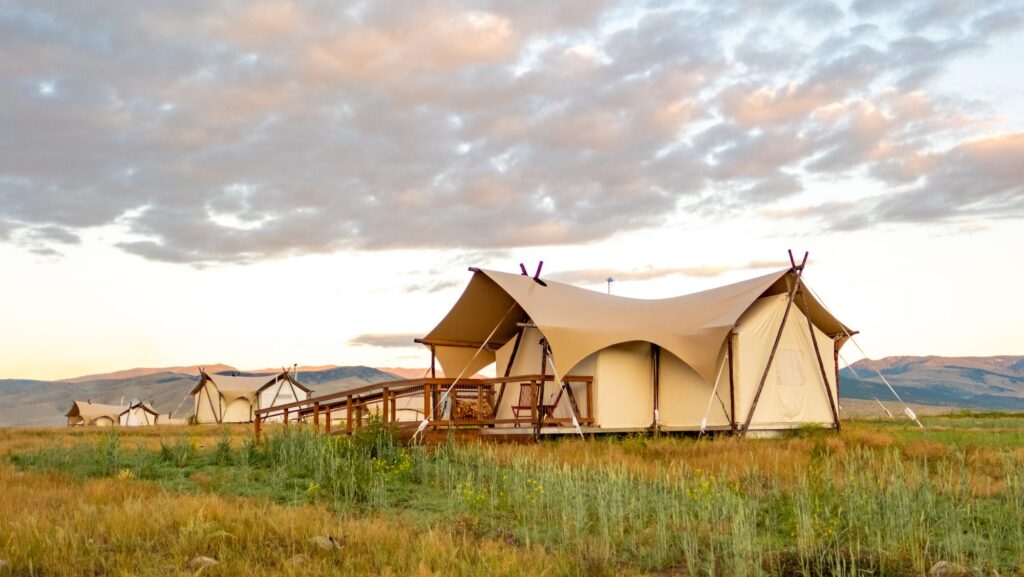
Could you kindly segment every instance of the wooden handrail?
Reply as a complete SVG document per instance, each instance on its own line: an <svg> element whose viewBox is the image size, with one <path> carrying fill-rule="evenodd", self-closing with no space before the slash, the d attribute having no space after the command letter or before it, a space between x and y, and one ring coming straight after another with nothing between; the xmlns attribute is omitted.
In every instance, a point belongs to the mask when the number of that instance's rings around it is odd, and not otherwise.
<svg viewBox="0 0 1024 577"><path fill-rule="evenodd" d="M346 398L350 396L363 400L363 396L374 396L382 393L384 388L390 388L389 396L410 392L414 389L421 393L424 385L450 386L457 381L453 378L420 378L402 380L386 381L331 394L314 397L299 401L256 410L256 414L267 417L271 412L296 407L312 407L313 403L319 403L322 407L325 401ZM478 385L490 385L514 382L545 381L553 381L557 379L552 375L512 375L514 376L478 379L474 378L458 379L458 386L464 385L468 388L474 388ZM593 376L580 376L568 375L559 380L574 383L592 383Z"/></svg>

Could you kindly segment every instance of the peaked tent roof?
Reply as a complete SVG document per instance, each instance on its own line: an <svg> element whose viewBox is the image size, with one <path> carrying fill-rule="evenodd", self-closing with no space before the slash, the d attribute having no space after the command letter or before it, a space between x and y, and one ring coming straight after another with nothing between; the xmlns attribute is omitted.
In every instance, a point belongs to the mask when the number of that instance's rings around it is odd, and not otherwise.
<svg viewBox="0 0 1024 577"><path fill-rule="evenodd" d="M504 344L515 335L518 323L527 317L535 323L551 346L556 378L561 378L579 362L594 352L622 342L643 341L655 343L679 357L710 382L714 377L720 350L728 334L744 312L759 298L766 295L785 293L794 270L786 269L740 282L696 293L664 299L638 299L610 295L548 280L542 285L529 276L471 268L474 274L463 294L449 313L422 341L439 345L438 356L447 373L474 373L494 360L493 348ZM834 337L851 331L836 319L806 290L807 313L822 331ZM470 346L480 346L493 331L489 348L481 352L473 362L468 362L474 352ZM466 343L463 347L446 347L443 343ZM802 308L802 297L794 302Z"/></svg>
<svg viewBox="0 0 1024 577"><path fill-rule="evenodd" d="M129 411L133 409L140 408L154 415L159 415L158 411L157 411L148 403L140 401L132 404L126 407L119 415Z"/></svg>
<svg viewBox="0 0 1024 577"><path fill-rule="evenodd" d="M294 379L286 372L268 375L244 376L213 375L203 372L196 386L192 389L191 394L195 394L207 380L212 381L220 392L227 398L233 399L243 397L249 398L265 387L279 380L286 380L307 392L312 391Z"/></svg>

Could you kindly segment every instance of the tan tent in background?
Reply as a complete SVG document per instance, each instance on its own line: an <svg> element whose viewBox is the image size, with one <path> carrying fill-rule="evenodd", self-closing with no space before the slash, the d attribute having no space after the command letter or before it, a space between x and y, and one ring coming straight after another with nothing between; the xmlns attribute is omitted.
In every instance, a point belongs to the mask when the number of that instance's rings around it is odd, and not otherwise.
<svg viewBox="0 0 1024 577"><path fill-rule="evenodd" d="M159 423L159 413L151 406L140 401L130 404L126 410L119 415L119 420L118 424L122 426L140 426L155 425Z"/></svg>
<svg viewBox="0 0 1024 577"><path fill-rule="evenodd" d="M89 401L74 401L72 407L66 414L69 426L144 426L160 424L159 413L148 404L140 401L131 403L127 405L111 405L96 403Z"/></svg>
<svg viewBox="0 0 1024 577"><path fill-rule="evenodd" d="M65 415L68 420L68 426L114 426L120 424L120 416L127 411L130 407L126 405L111 405L96 403L89 401L74 401L72 407Z"/></svg>
<svg viewBox="0 0 1024 577"><path fill-rule="evenodd" d="M791 268L723 287L673 298L649 300L613 296L534 277L476 269L464 293L444 319L419 343L428 344L447 375L471 375L494 362L498 376L554 374L557 381L568 375L593 377L593 398L586 398L584 385L572 385L571 396L581 404L580 411L594 415L596 427L620 432L653 428L664 430L697 430L706 421L708 429L775 430L810 424L838 425L837 353L852 332L831 315L801 283L802 263ZM521 406L524 390L503 390L497 395L496 419L512 418L516 406ZM555 402L566 390L549 384L540 403L554 406L552 417L568 417L570 403Z"/></svg>
<svg viewBox="0 0 1024 577"><path fill-rule="evenodd" d="M194 418L197 423L245 423L254 421L254 411L307 399L312 391L297 381L286 371L273 375L245 376L211 375L201 370L199 382L191 391L195 404Z"/></svg>

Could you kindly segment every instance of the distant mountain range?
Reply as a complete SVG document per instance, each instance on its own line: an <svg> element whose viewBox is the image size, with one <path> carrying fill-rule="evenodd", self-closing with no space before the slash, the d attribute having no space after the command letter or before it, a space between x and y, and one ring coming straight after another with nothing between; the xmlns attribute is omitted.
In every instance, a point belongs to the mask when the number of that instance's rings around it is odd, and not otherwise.
<svg viewBox="0 0 1024 577"><path fill-rule="evenodd" d="M840 371L840 395L846 398L892 400L894 396L883 383L880 372L906 402L919 404L991 410L1024 411L1024 356L966 357L920 357L899 356L873 360L862 360Z"/></svg>
<svg viewBox="0 0 1024 577"><path fill-rule="evenodd" d="M888 404L894 396L883 383L879 374L883 375L906 402L923 405L995 410L1024 410L1024 356L974 357L889 357L878 360L862 360L841 371L841 398L871 400L876 398ZM65 424L64 415L73 400L89 400L113 404L136 399L146 400L162 413L172 412L175 417L187 417L194 409L189 392L196 382L198 367L191 367L139 368L54 381L15 379L0 380L0 426L57 426ZM338 366L298 367L299 380L314 390L314 394L327 394L385 381L426 376L428 370L421 368L376 368L361 366ZM222 364L201 365L209 373L249 375L277 373L280 369L273 368L244 371Z"/></svg>
<svg viewBox="0 0 1024 577"><path fill-rule="evenodd" d="M145 400L162 413L171 413L176 417L185 418L193 413L193 401L189 393L197 382L198 366L189 367L139 368L54 381L15 379L0 380L0 426L58 426L66 423L64 415L74 400L90 400L103 403L121 404L122 400ZM332 365L327 367L298 367L299 381L314 390L314 394L326 394L390 380L403 378L371 367L359 366L342 367ZM251 375L278 373L281 369L260 369L249 371L240 371L227 364L200 365L210 374L228 374Z"/></svg>

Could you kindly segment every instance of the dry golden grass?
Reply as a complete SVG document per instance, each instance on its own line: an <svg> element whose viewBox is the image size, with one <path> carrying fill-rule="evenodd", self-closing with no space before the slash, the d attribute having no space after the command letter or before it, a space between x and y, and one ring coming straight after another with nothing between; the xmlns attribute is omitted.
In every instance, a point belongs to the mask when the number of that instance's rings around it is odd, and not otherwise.
<svg viewBox="0 0 1024 577"><path fill-rule="evenodd" d="M0 558L8 560L16 574L56 576L107 575L195 575L187 561L202 554L219 560L218 566L201 570L206 575L514 575L534 575L535 569L560 563L537 548L513 547L501 541L477 538L439 528L423 532L395 517L374 516L347 519L319 506L282 506L260 499L242 499L209 494L189 495L168 493L149 483L128 479L99 479L78 483L60 474L16 471L11 465L0 465L0 485L5 491L0 503ZM339 553L322 551L309 542L312 537L334 535L345 544ZM308 555L309 561L298 566L287 562L298 554Z"/></svg>

